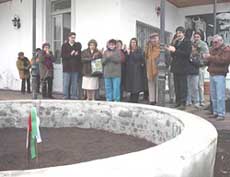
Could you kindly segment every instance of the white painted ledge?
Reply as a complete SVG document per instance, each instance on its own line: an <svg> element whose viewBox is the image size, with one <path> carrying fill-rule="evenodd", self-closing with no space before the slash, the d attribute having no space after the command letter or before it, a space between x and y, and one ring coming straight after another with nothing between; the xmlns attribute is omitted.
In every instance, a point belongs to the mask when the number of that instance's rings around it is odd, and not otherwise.
<svg viewBox="0 0 230 177"><path fill-rule="evenodd" d="M116 133L124 133L143 138L158 144L158 146L137 152L127 154L104 159L71 165L33 170L21 171L10 171L0 172L0 177L6 177L10 176L15 177L73 177L129 177L213 177L217 142L217 131L210 123L194 115L184 112L167 108L138 104L118 103L56 100L37 100L32 102L31 100L26 100L22 101L0 101L0 127L25 127L28 113L32 105L38 106L42 127L68 127L93 128L102 129Z"/></svg>

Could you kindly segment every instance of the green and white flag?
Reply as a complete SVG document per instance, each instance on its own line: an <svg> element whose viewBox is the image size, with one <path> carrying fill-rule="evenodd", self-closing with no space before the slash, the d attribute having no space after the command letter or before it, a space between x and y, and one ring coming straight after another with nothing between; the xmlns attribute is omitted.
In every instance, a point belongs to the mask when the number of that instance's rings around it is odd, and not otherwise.
<svg viewBox="0 0 230 177"><path fill-rule="evenodd" d="M36 143L41 143L42 141L40 134L39 126L40 124L40 120L38 116L37 117L37 112L35 107L32 107L32 109L28 120L27 133L27 137L26 148L30 150L30 155L31 159L35 159L37 156L37 152Z"/></svg>

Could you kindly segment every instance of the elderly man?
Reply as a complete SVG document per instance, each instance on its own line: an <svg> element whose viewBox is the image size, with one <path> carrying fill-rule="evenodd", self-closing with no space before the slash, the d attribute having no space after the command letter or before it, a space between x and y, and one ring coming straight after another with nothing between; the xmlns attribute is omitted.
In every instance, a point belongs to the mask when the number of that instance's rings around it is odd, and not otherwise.
<svg viewBox="0 0 230 177"><path fill-rule="evenodd" d="M226 83L225 79L226 75L228 72L228 68L230 61L230 47L225 45L222 37L218 35L214 35L212 43L212 47L210 51L210 54L204 54L203 57L207 60L208 64L208 71L210 75L210 90L213 112L212 118L216 118L218 120L224 120L225 116L225 95Z"/></svg>

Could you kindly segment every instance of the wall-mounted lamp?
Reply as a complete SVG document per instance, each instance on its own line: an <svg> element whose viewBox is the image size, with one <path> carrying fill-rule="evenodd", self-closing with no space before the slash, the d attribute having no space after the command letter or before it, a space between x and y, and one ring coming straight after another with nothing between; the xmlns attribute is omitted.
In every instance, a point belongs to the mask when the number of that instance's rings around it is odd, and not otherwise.
<svg viewBox="0 0 230 177"><path fill-rule="evenodd" d="M160 16L160 12L161 10L160 6L156 6L155 10L158 17Z"/></svg>
<svg viewBox="0 0 230 177"><path fill-rule="evenodd" d="M13 26L17 29L19 29L21 26L20 17L16 15L15 15L13 19L12 20Z"/></svg>

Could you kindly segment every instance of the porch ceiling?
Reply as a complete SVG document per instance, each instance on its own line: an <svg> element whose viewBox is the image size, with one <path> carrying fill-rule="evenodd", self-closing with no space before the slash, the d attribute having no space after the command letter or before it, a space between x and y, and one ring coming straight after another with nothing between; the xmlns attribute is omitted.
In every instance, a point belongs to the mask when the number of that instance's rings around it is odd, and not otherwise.
<svg viewBox="0 0 230 177"><path fill-rule="evenodd" d="M213 4L214 2L214 0L167 0L171 3L180 8L185 7L196 6L200 5L204 5ZM230 2L230 0L217 0L218 3Z"/></svg>
<svg viewBox="0 0 230 177"><path fill-rule="evenodd" d="M5 3L3 2L12 1L10 0L0 0L0 3Z"/></svg>

